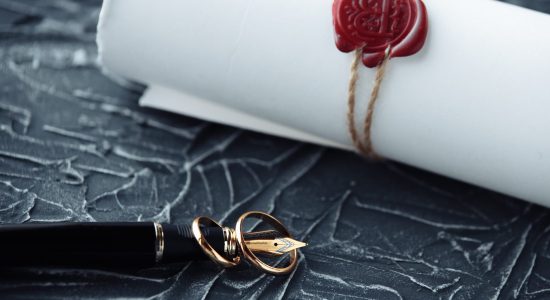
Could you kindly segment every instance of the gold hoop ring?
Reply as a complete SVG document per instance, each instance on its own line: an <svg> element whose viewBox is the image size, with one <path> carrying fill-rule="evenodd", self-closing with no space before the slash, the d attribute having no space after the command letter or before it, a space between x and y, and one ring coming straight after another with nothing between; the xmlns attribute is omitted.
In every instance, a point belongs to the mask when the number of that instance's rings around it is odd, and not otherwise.
<svg viewBox="0 0 550 300"><path fill-rule="evenodd" d="M227 259L216 251L208 242L202 233L200 226L202 221L203 225L208 227L214 225L222 228L220 224L210 218L202 216L194 219L192 225L192 232L194 237L198 243L205 254L213 261L224 268L228 268L237 266L240 262L240 257L237 256L232 259L232 261Z"/></svg>
<svg viewBox="0 0 550 300"><path fill-rule="evenodd" d="M265 221L282 234L287 237L292 238L292 236L282 223L272 216L268 214L258 211L251 211L240 216L236 224L236 229L235 227L237 241L242 254L247 260L257 268L268 273L275 275L282 275L290 273L297 265L297 250L293 249L290 253L290 262L288 266L281 268L273 267L263 262L247 247L244 237L244 232L242 228L244 220L250 217L259 219Z"/></svg>

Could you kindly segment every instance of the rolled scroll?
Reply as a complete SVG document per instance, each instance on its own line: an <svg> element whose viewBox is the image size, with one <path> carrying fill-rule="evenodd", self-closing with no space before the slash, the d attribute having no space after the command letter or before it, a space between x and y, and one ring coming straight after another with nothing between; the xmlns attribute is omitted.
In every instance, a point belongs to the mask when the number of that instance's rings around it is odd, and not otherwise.
<svg viewBox="0 0 550 300"><path fill-rule="evenodd" d="M332 0L231 0L164 0L155 2L144 0L106 0L102 9L98 38L102 63L110 72L150 85L141 102L146 105L232 125L310 142L353 150L346 125L347 91L352 55L339 52L335 47L331 12ZM385 157L550 207L550 16L491 0L425 0L429 14L430 30L425 48L415 56L390 60L374 116L372 139L376 152ZM358 111L364 113L374 74L373 69L361 68L361 79L357 91Z"/></svg>

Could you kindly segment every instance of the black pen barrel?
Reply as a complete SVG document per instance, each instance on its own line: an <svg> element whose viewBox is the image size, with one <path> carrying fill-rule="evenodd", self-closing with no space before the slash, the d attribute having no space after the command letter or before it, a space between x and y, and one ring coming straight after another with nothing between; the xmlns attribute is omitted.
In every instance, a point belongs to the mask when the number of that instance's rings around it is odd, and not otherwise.
<svg viewBox="0 0 550 300"><path fill-rule="evenodd" d="M163 242L162 257L158 256L159 235L153 222L140 222L138 223L69 223L0 225L0 266L128 266L143 267L150 266L160 263L180 263L186 261L207 259L192 235L190 226L172 225L162 224ZM223 232L220 228L205 228L203 232L211 244L219 253L223 253L223 247L224 243Z"/></svg>

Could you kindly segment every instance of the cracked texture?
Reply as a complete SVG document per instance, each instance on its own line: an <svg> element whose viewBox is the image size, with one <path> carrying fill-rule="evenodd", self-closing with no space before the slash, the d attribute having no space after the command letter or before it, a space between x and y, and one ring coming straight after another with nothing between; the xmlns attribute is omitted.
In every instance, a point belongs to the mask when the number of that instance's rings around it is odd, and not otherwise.
<svg viewBox="0 0 550 300"><path fill-rule="evenodd" d="M427 299L541 299L550 297L550 218L546 209L498 194L391 162L369 163L352 154L267 136L139 107L137 101L144 88L102 75L96 61L95 28L101 2L60 0L42 1L0 0L0 223L112 221L154 221L186 224L198 215L207 215L231 225L242 212L255 209L269 212L280 218L298 238L306 240L310 246L304 249L297 270L288 277L274 277L261 274L253 269L221 270L209 262L195 262L179 267L160 267L143 270L43 269L32 268L0 270L0 294L1 298L129 298L146 299L235 298L250 297L303 299L316 298ZM550 1L512 1L518 4L550 13Z"/></svg>

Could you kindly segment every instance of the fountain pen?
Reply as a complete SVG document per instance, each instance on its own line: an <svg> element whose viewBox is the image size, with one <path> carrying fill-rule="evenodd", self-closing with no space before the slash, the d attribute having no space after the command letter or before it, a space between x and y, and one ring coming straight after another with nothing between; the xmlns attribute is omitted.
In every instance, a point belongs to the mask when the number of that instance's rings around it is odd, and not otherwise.
<svg viewBox="0 0 550 300"><path fill-rule="evenodd" d="M194 220L192 225L176 225L151 222L69 223L24 224L0 225L0 267L9 266L103 267L116 266L148 267L160 264L182 263L197 260L210 259L224 267L232 267L238 264L242 257L247 258L252 264L269 273L276 274L285 274L295 267L296 250L306 244L293 239L281 223L270 215L260 212L250 212L241 218L253 217L268 221L276 229L254 232L244 232L240 221L236 230L227 227L223 227L208 217L199 217ZM257 254L281 256L287 253L291 255L289 268L270 267L258 259Z"/></svg>

